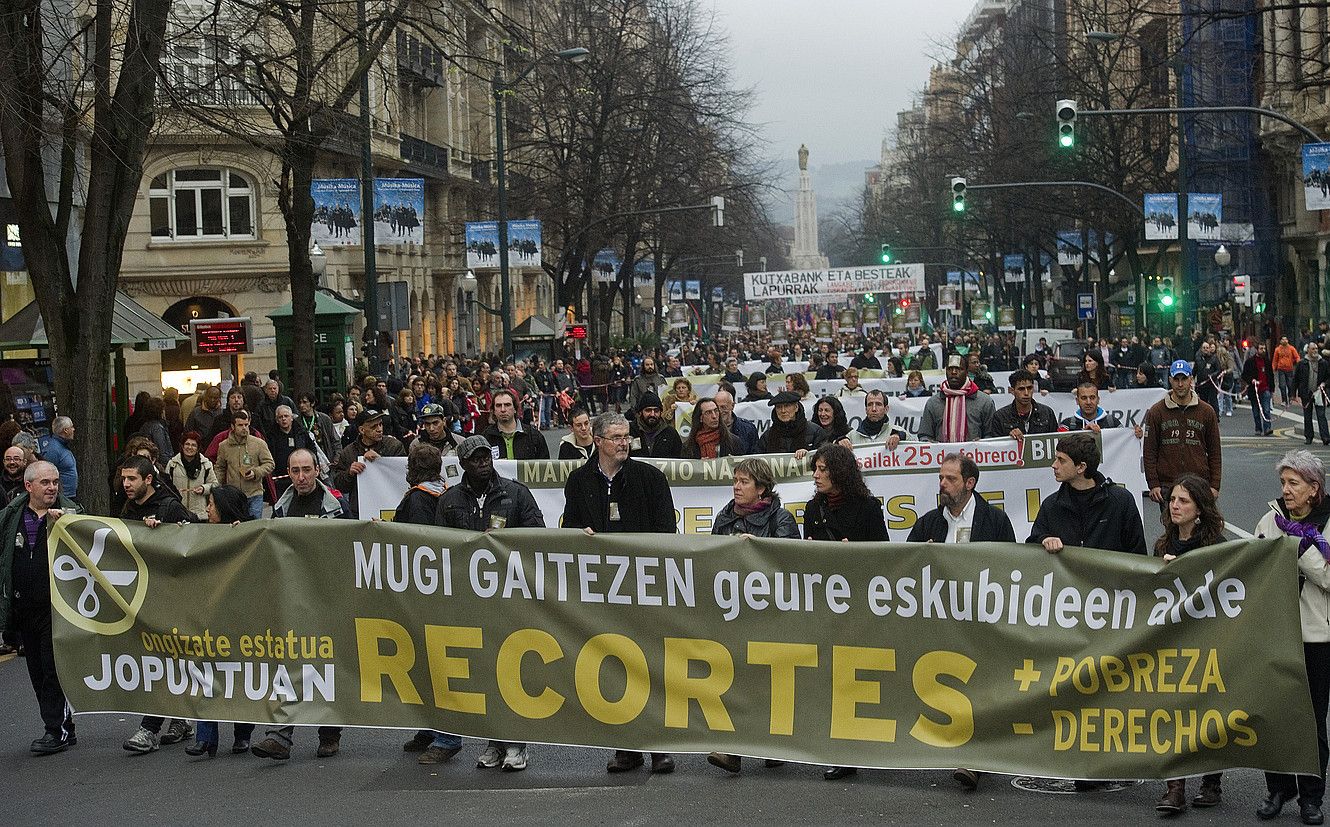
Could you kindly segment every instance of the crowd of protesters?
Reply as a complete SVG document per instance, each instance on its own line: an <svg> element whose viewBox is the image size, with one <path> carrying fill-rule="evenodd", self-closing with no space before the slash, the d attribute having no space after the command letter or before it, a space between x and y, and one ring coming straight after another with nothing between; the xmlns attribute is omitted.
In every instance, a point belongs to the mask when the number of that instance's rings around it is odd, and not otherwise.
<svg viewBox="0 0 1330 827"><path fill-rule="evenodd" d="M378 457L406 456L409 489L396 513L399 521L475 530L560 525L598 532L676 530L669 484L645 458L746 457L734 467L733 499L718 512L713 533L879 543L887 538L882 504L867 489L850 447L866 440L894 446L910 438L946 442L1062 431L1052 472L1060 488L1044 501L1028 541L1056 554L1065 544L1146 554L1136 498L1099 473L1100 448L1087 433L1121 425L1099 405L1101 391L1149 386L1169 389L1139 430L1150 497L1160 504L1164 535L1153 550L1166 561L1221 538L1216 500L1222 476L1217 417L1232 415L1234 400L1249 400L1257 434L1271 434L1271 398L1304 405L1308 443L1314 414L1326 445L1327 324L1296 342L1246 344L1224 335L1135 336L1078 341L1077 412L1061 421L1038 398L1054 384L1049 370L1057 342L1022 348L1016 333L923 333L814 340L810 331L777 343L765 333L742 333L712 345L682 339L648 349L574 351L565 359L507 359L489 355L400 357L342 391L321 399L250 373L231 388L201 387L192 395L140 393L121 432L123 449L111 480L113 515L157 525L179 522L238 524L263 517L356 517L358 477ZM78 508L79 488L104 483L79 478L73 458L74 422L58 417L40 444L11 417L1 424L0 525L8 539L0 561L0 606L6 650L25 653L46 731L31 747L36 755L60 752L76 744L73 720L59 687L50 651L49 587L32 551L43 548L47 521ZM1300 538L1303 614L1321 612L1327 599L1324 470L1316 456L1295 450L1278 464L1284 497L1257 530ZM1009 519L974 494L980 470L965 456L949 453L939 466L939 507L918 519L911 540L955 543L1014 540ZM1320 736L1322 778L1270 776L1270 794L1257 813L1267 819L1297 796L1305 823L1318 823L1326 759L1325 718L1330 686L1323 636L1318 630L1305 643ZM565 513L543 516L525 485L497 474L493 459L549 459L545 430L568 427L557 457L585 463L568 478ZM193 738L188 754L215 756L219 724L146 717L123 747L139 755ZM808 455L816 492L800 526L782 506L764 454ZM916 435L890 423L888 394L860 386L865 372L906 379L905 396L929 396ZM276 726L252 744L253 725L236 723L231 751L284 761L291 756L294 729ZM403 745L424 765L449 761L462 747L460 736L424 730ZM491 741L476 765L520 772L529 762L525 743ZM755 424L736 414L736 403L763 401L772 408L771 426L759 437ZM1185 780L1170 781L1157 809L1172 814L1186 806ZM641 753L616 751L607 771L629 772L647 763ZM325 758L338 754L342 730L323 726L316 754ZM843 381L805 412L810 377ZM1206 776L1192 806L1220 803L1220 777ZM462 464L462 480L450 488L441 479L442 460L451 454ZM866 416L852 428L841 401L862 396ZM682 438L672 423L678 406L692 406L692 429ZM717 751L707 760L730 773L740 771L741 758ZM953 777L966 789L978 787L979 772L958 768ZM672 756L653 754L651 772L672 772ZM691 378L701 374L716 391L700 399ZM839 765L825 770L827 780L844 778L856 769ZM1013 402L998 409L989 395L1009 389ZM943 372L941 386L927 388L926 371ZM992 377L1006 372L1005 389Z"/></svg>

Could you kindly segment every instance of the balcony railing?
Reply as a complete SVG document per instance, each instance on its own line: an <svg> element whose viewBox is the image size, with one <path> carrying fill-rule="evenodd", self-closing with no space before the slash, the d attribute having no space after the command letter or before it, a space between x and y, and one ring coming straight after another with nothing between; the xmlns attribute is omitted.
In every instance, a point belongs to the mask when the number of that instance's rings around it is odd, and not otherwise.
<svg viewBox="0 0 1330 827"><path fill-rule="evenodd" d="M416 38L399 31L396 36L397 58L399 72L405 72L430 85L441 87L444 83L444 60L443 53Z"/></svg>
<svg viewBox="0 0 1330 827"><path fill-rule="evenodd" d="M400 157L419 171L443 178L449 174L448 163L449 149L410 135L403 133L400 136Z"/></svg>

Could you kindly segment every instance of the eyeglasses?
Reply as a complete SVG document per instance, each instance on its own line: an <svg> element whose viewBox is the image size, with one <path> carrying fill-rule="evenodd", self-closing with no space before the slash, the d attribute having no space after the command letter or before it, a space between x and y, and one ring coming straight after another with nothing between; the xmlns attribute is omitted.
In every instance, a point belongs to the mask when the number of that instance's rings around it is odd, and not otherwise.
<svg viewBox="0 0 1330 827"><path fill-rule="evenodd" d="M617 436L599 436L598 439L602 439L617 444L626 444L630 443L631 439L629 435L619 435Z"/></svg>

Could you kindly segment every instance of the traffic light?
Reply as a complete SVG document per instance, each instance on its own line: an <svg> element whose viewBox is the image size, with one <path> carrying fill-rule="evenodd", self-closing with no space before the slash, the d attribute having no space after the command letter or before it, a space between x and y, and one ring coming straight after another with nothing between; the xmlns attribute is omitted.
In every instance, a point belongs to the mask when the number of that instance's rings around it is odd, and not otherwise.
<svg viewBox="0 0 1330 827"><path fill-rule="evenodd" d="M964 213L966 209L966 202L967 180L962 177L953 177L950 184L952 200L952 208L955 213Z"/></svg>
<svg viewBox="0 0 1330 827"><path fill-rule="evenodd" d="M1252 298L1253 304L1253 313L1266 313L1265 293L1254 293Z"/></svg>
<svg viewBox="0 0 1330 827"><path fill-rule="evenodd" d="M1075 101L1066 99L1057 101L1056 110L1058 126L1059 145L1066 150L1075 146L1075 124L1077 116L1077 105Z"/></svg>
<svg viewBox="0 0 1330 827"><path fill-rule="evenodd" d="M1173 278L1169 276L1165 276L1160 279L1159 294L1159 304L1161 308L1167 309L1172 308L1175 302L1173 287Z"/></svg>
<svg viewBox="0 0 1330 827"><path fill-rule="evenodd" d="M902 297L898 302L898 304L895 310L895 315L903 315L906 308L908 308L910 304L910 297Z"/></svg>
<svg viewBox="0 0 1330 827"><path fill-rule="evenodd" d="M881 245L880 259L882 264L891 264L893 260L893 256L891 246L888 242Z"/></svg>
<svg viewBox="0 0 1330 827"><path fill-rule="evenodd" d="M1234 299L1238 304L1245 305L1249 304L1251 296L1250 289L1250 275L1236 275L1232 277L1233 281Z"/></svg>
<svg viewBox="0 0 1330 827"><path fill-rule="evenodd" d="M864 293L863 296L863 304L868 305L876 305L876 295L873 293Z"/></svg>

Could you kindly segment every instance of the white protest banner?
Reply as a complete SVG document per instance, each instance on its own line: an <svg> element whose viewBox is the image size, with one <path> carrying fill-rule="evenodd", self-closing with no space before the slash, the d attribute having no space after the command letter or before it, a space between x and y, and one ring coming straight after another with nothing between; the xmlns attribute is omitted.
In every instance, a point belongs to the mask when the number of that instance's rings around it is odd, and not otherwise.
<svg viewBox="0 0 1330 827"><path fill-rule="evenodd" d="M1130 431L1137 425L1143 425L1146 410L1165 396L1163 388L1149 388L1100 393L1100 406L1121 419L1124 430ZM913 397L896 396L889 401L888 414L893 424L906 430L911 434L917 434L919 421L929 396ZM773 410L768 401L737 403L734 414L755 423L760 437L769 428ZM1074 394L1066 393L1051 393L1046 396L1036 396L1037 400L1053 409L1059 420L1072 416L1077 407ZM865 416L865 397L846 397L839 400L844 407L851 429L856 429ZM691 430L692 405L676 404L674 414L676 427L685 438ZM997 409L1013 404L1014 398L1008 393L995 393L991 397ZM811 420L814 407L819 397L811 397L803 401L806 416ZM875 382L900 383L904 380L869 380Z"/></svg>
<svg viewBox="0 0 1330 827"><path fill-rule="evenodd" d="M896 293L917 294L925 292L924 267L921 263L851 268L835 268L827 270L783 271L768 271L744 274L745 298L750 301L790 299L803 303L840 303L854 294L875 293Z"/></svg>
<svg viewBox="0 0 1330 827"><path fill-rule="evenodd" d="M881 376L882 371L865 370L860 372L860 386L866 390L881 390L889 396L904 396L907 388L907 377L890 378ZM812 373L805 373L813 397L838 396L847 384L845 380L815 380ZM699 399L714 396L718 388L721 377L718 373L688 377L693 391ZM931 392L935 392L945 379L945 373L941 371L922 372L926 388ZM1002 390L1007 388L1011 371L1000 371L990 374L997 389ZM768 377L768 390L773 395L783 388L785 374L773 374ZM735 384L741 401L747 391Z"/></svg>
<svg viewBox="0 0 1330 827"><path fill-rule="evenodd" d="M1008 514L1018 539L1027 538L1041 502L1058 488L1051 469L1055 443L1062 434L1032 436L1020 442L1004 439L950 445L935 443L902 443L892 452L880 443L855 447L855 454L869 489L884 502L890 540L904 541L917 519L937 506L938 484L937 469L946 453L961 452L972 457L982 472L976 491ZM708 534L714 518L731 498L733 467L738 457L713 460L646 460L661 469L669 480L679 530L685 534ZM531 489L549 527L558 526L564 507L563 489L569 474L583 463L576 461L502 461L494 466L501 476L522 482ZM381 458L368 465L359 478L360 517L389 519L406 490L404 458ZM1129 428L1105 430L1100 436L1104 459L1099 471L1134 494L1145 488L1139 444ZM791 455L765 455L775 474L776 492L801 524L804 507L813 494L810 455L798 461ZM448 458L444 479L452 484L457 479L455 458Z"/></svg>

